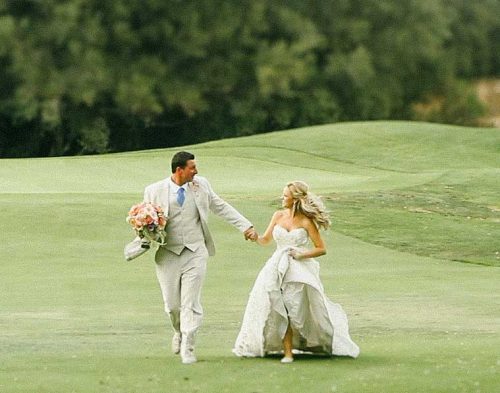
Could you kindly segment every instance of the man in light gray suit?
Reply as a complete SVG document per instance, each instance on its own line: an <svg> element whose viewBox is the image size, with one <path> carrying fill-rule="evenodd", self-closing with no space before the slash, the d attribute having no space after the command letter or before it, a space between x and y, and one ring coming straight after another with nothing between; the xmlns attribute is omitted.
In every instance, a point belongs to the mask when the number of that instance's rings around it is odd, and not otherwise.
<svg viewBox="0 0 500 393"><path fill-rule="evenodd" d="M200 300L202 285L205 277L207 258L215 253L214 243L207 225L209 209L244 233L245 239L256 240L257 236L252 224L235 209L216 194L206 179L197 175L197 169L194 155L187 152L178 152L173 156L171 164L172 174L169 178L145 187L144 202L153 203L162 207L169 220L166 227L167 237L166 245L160 246L155 255L156 272L162 293L166 312L169 316L173 326L172 350L176 354L180 352L183 364L189 364L197 362L194 350L195 335L202 321L203 312Z"/></svg>

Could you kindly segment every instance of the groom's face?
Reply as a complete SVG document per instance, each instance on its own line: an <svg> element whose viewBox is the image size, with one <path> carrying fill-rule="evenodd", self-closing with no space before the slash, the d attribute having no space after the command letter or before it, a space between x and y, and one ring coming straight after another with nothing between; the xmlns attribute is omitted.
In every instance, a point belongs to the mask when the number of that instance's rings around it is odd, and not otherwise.
<svg viewBox="0 0 500 393"><path fill-rule="evenodd" d="M184 185L184 183L191 182L196 174L198 174L195 160L188 160L186 164L185 168L178 168L181 181Z"/></svg>

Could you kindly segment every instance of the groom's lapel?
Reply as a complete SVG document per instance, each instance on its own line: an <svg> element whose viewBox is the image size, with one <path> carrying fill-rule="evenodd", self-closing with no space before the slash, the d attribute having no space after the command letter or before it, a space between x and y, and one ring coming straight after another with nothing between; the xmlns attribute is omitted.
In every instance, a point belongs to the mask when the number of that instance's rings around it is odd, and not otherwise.
<svg viewBox="0 0 500 393"><path fill-rule="evenodd" d="M197 208L201 218L206 221L206 218L207 208L203 202L202 194L201 196L202 191L199 185L196 181L188 183L188 186L194 197L195 204Z"/></svg>

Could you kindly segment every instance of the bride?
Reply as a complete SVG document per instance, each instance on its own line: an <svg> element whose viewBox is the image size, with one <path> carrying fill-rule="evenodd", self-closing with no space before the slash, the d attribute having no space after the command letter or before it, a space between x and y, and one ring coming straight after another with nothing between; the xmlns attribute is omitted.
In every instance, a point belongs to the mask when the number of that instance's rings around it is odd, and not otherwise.
<svg viewBox="0 0 500 393"><path fill-rule="evenodd" d="M319 233L320 228L325 229L329 227L330 220L321 200L309 191L306 183L299 181L295 181L287 184L283 191L282 202L283 209L275 212L268 227L263 235L258 237L257 242L262 245L269 244L273 238L277 246L276 250L261 270L251 291L241 327L233 351L238 356L253 357L264 356L268 353L283 351L282 363L292 363L294 352L321 353L331 355L342 355L354 357L359 356L359 348L351 339L349 335L347 317L341 306L330 301L325 295L319 276L319 264L314 258L326 254L325 245ZM310 238L313 248L305 248Z"/></svg>

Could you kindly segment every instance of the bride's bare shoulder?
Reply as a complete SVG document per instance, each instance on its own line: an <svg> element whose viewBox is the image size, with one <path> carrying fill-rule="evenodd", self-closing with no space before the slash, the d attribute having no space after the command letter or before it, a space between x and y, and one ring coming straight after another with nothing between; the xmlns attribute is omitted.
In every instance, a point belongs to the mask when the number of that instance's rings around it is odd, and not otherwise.
<svg viewBox="0 0 500 393"><path fill-rule="evenodd" d="M283 210L280 210L276 211L273 215L273 220L278 220L284 217L285 215L285 211Z"/></svg>

